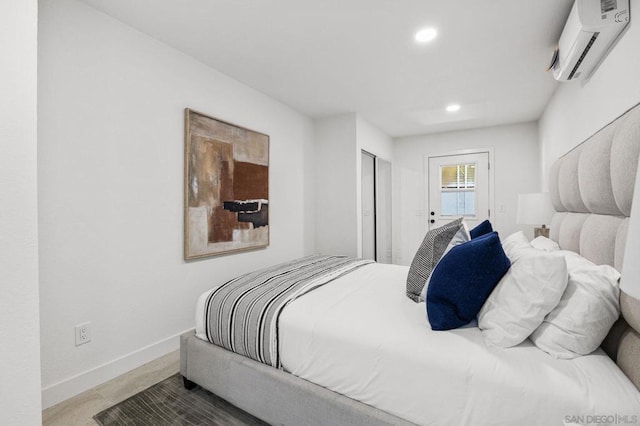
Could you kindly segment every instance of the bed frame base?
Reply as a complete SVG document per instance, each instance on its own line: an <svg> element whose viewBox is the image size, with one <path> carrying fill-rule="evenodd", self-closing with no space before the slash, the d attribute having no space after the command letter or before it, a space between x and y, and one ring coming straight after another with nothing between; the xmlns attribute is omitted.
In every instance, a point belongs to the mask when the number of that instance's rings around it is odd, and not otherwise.
<svg viewBox="0 0 640 426"><path fill-rule="evenodd" d="M194 333L190 332L181 336L181 362L180 371L184 379L185 387L197 384L245 411L271 424L296 426L300 425L317 426L330 424L362 426L377 425L411 425L411 423L385 412L354 400L280 370L257 362L196 338Z"/></svg>
<svg viewBox="0 0 640 426"><path fill-rule="evenodd" d="M197 385L196 383L189 380L185 377L183 375L183 385L185 389L190 390L191 390L198 386Z"/></svg>

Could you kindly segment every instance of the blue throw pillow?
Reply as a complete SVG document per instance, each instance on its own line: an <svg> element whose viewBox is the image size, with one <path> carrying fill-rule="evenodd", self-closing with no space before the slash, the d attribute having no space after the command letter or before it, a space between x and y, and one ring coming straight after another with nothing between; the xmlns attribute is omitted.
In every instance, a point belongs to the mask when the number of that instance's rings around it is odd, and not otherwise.
<svg viewBox="0 0 640 426"><path fill-rule="evenodd" d="M469 231L471 239L473 239L489 233L493 232L493 229L491 224L489 220L485 220L471 230Z"/></svg>
<svg viewBox="0 0 640 426"><path fill-rule="evenodd" d="M491 232L454 247L440 260L432 274L427 292L426 305L428 318L433 330L447 330L457 328L467 324L475 318L494 288L510 267L510 261L504 252L497 232Z"/></svg>

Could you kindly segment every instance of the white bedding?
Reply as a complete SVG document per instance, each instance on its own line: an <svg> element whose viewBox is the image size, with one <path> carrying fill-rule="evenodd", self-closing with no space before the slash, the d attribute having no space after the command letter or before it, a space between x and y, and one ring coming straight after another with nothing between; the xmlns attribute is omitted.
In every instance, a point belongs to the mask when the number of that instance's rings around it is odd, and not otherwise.
<svg viewBox="0 0 640 426"><path fill-rule="evenodd" d="M516 347L508 349L490 348L485 345L479 330L473 326L451 331L431 331L427 320L424 303L416 304L404 295L408 268L404 266L373 264L361 268L291 303L280 316L280 353L284 369L302 378L415 423L425 425L515 425L562 425L586 415L627 416L640 415L640 393L602 350L571 360L556 360L538 349L528 340ZM203 321L202 307L206 294L200 298L196 318L196 332L202 339Z"/></svg>

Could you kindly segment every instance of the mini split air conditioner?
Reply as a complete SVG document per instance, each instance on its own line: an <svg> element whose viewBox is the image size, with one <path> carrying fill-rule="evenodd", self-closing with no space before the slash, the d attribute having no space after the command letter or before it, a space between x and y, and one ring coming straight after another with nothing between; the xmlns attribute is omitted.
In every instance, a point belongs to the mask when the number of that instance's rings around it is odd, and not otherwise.
<svg viewBox="0 0 640 426"><path fill-rule="evenodd" d="M550 66L554 76L558 81L581 80L590 78L593 73L616 43L621 36L630 19L629 6L629 0L576 0L571 10L569 17L561 35L559 42Z"/></svg>

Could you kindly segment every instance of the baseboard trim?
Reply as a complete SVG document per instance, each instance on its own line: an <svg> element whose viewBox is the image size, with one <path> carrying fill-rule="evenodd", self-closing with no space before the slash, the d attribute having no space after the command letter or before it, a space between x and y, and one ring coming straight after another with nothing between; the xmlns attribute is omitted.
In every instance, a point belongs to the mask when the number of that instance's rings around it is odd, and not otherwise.
<svg viewBox="0 0 640 426"><path fill-rule="evenodd" d="M42 409L48 408L130 371L171 352L179 349L180 335L194 330L191 328L113 360L49 386L42 388Z"/></svg>

